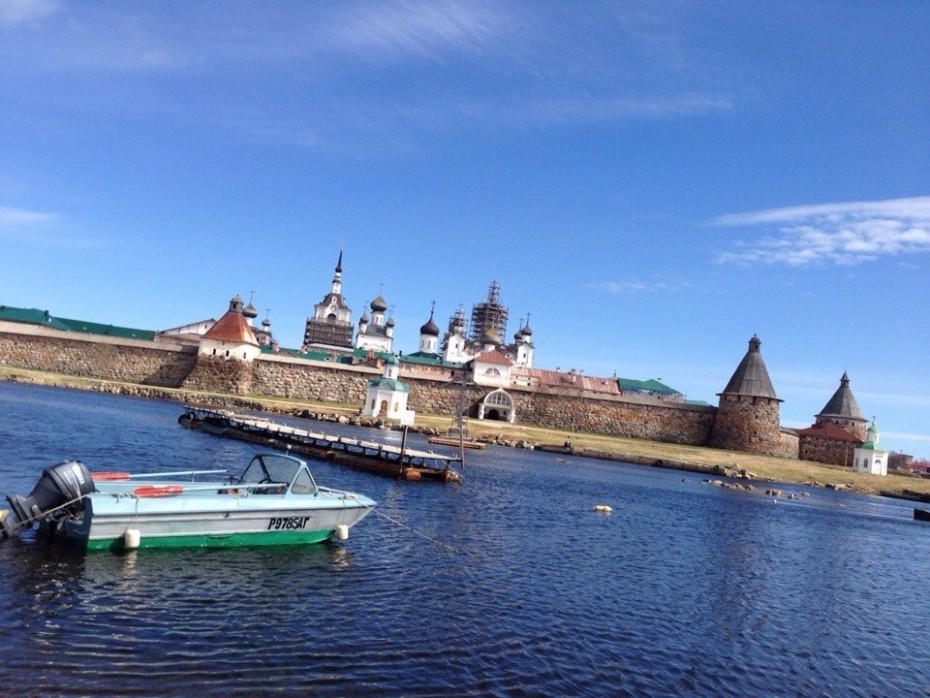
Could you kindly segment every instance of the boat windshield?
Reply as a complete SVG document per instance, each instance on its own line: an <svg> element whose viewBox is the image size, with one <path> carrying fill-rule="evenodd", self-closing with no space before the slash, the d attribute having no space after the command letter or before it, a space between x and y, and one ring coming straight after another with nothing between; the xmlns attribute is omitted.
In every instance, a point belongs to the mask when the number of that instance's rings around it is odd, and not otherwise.
<svg viewBox="0 0 930 698"><path fill-rule="evenodd" d="M288 486L293 484L292 490L296 493L307 493L314 489L312 479L303 462L296 458L290 456L271 454L263 454L255 456L240 478L239 482L245 484L281 483Z"/></svg>

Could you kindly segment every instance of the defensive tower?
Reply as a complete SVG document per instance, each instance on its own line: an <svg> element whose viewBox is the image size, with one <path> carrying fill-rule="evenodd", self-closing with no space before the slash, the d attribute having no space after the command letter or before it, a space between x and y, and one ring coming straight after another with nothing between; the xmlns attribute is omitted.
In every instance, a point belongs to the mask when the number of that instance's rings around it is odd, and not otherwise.
<svg viewBox="0 0 930 698"><path fill-rule="evenodd" d="M761 341L755 334L749 341L749 348L724 390L719 395L719 404L708 445L721 448L770 455L782 455L779 407L780 400L776 395L760 351Z"/></svg>

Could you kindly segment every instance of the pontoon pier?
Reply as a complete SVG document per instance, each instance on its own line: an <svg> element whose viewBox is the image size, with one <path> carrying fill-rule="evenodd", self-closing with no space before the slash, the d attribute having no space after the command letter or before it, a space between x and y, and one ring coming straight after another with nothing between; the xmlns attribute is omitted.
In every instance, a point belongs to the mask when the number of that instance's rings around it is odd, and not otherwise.
<svg viewBox="0 0 930 698"><path fill-rule="evenodd" d="M453 456L406 447L406 434L401 447L372 441L325 434L277 423L265 418L234 413L229 411L207 407L185 406L185 412L178 419L179 424L192 429L281 449L288 449L317 459L326 460L406 480L418 480L425 479L446 482L458 482L461 476L451 465L459 460Z"/></svg>

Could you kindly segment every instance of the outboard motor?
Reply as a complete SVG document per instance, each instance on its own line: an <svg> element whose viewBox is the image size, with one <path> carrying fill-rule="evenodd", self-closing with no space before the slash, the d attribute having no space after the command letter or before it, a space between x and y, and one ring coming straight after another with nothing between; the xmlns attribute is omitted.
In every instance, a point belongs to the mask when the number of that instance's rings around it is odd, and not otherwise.
<svg viewBox="0 0 930 698"><path fill-rule="evenodd" d="M13 537L21 528L30 528L33 522L42 519L50 513L61 514L82 511L84 507L83 497L95 491L94 481L85 466L80 461L64 461L56 465L45 469L40 479L28 496L11 495L6 498L12 509L0 522L0 532L3 538Z"/></svg>

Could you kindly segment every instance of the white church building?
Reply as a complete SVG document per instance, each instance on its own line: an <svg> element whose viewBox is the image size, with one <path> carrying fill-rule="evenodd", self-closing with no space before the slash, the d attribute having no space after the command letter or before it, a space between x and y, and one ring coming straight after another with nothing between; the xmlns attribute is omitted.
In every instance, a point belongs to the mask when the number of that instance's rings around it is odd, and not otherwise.
<svg viewBox="0 0 930 698"><path fill-rule="evenodd" d="M853 466L853 471L885 476L887 475L889 453L879 444L879 434L874 417L867 431L867 440L854 449Z"/></svg>

